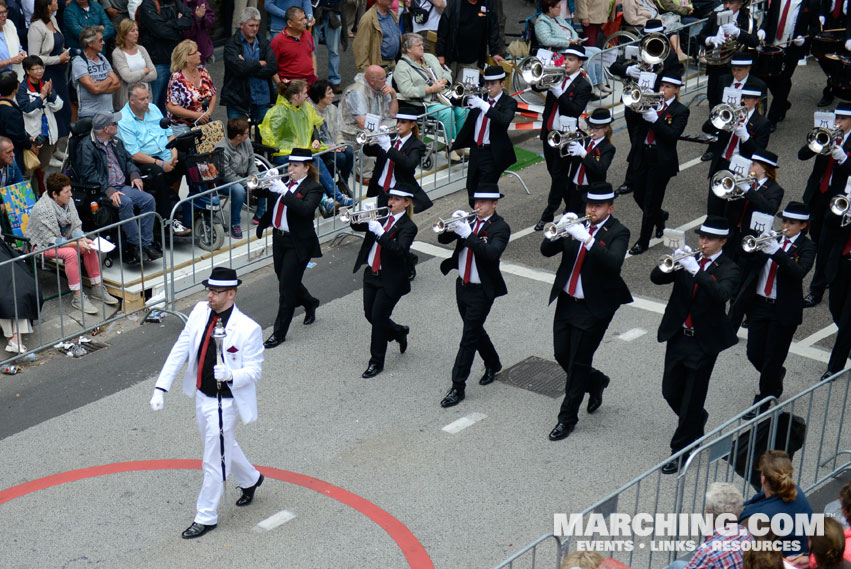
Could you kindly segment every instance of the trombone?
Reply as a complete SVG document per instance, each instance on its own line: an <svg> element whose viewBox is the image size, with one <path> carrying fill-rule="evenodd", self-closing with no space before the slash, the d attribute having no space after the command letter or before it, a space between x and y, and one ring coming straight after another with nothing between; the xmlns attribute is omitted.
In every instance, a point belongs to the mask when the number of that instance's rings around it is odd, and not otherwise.
<svg viewBox="0 0 851 569"><path fill-rule="evenodd" d="M622 102L625 106L638 113L657 109L662 102L664 97L661 92L643 92L636 82L629 82L624 85L624 89L622 95Z"/></svg>
<svg viewBox="0 0 851 569"><path fill-rule="evenodd" d="M352 208L341 208L339 212L338 219L343 223L355 224L360 223L367 223L370 221L380 221L388 218L391 214L388 207L380 207L371 209L364 209L357 211L353 211Z"/></svg>
<svg viewBox="0 0 851 569"><path fill-rule="evenodd" d="M743 105L735 106L725 103L721 103L712 108L710 115L710 122L715 128L729 132L733 132L742 121L746 119L748 111L747 107Z"/></svg>
<svg viewBox="0 0 851 569"><path fill-rule="evenodd" d="M566 71L563 67L553 66L544 66L542 61L538 58L533 56L528 56L521 60L518 66L523 80L532 87L539 90L544 90L557 83L563 80L567 75Z"/></svg>
<svg viewBox="0 0 851 569"><path fill-rule="evenodd" d="M664 273L670 273L674 271L682 269L681 261L689 257L695 257L698 261L702 256L702 249L698 249L691 252L685 252L678 254L671 254L661 257L658 262L658 268Z"/></svg>
<svg viewBox="0 0 851 569"><path fill-rule="evenodd" d="M372 132L374 131L363 130L357 133L355 137L355 142L360 145L364 145L373 138L383 135L388 135L393 134L398 132L398 127L394 127Z"/></svg>
<svg viewBox="0 0 851 569"><path fill-rule="evenodd" d="M544 230L544 237L550 241L555 241L568 235L568 228L576 224L583 224L591 219L590 216L585 216L578 218L567 217L563 215L556 224L551 222L545 225Z"/></svg>
<svg viewBox="0 0 851 569"><path fill-rule="evenodd" d="M268 188L270 187L273 180L278 180L289 177L289 173L277 173L269 175L270 172L277 172L277 168L264 173L268 175L264 175L260 176L256 175L248 177L246 181L246 186L249 191Z"/></svg>
<svg viewBox="0 0 851 569"><path fill-rule="evenodd" d="M755 176L751 175L744 177L740 177L728 170L720 170L714 174L711 180L711 190L713 194L719 198L728 200L730 201L743 198L745 193L739 186L741 184L751 184L757 181Z"/></svg>
<svg viewBox="0 0 851 569"><path fill-rule="evenodd" d="M830 154L833 148L844 135L840 128L829 129L822 127L816 127L809 131L807 135L807 146L813 153L825 155Z"/></svg>
<svg viewBox="0 0 851 569"><path fill-rule="evenodd" d="M546 141L549 147L560 150L560 157L565 157L566 148L568 147L571 142L579 142L583 144L592 136L577 130L575 131L564 131L552 130L548 133Z"/></svg>
<svg viewBox="0 0 851 569"><path fill-rule="evenodd" d="M745 236L742 241L742 248L745 253L753 253L761 250L766 246L768 242L772 241L784 236L786 232L785 228L779 232L772 230L768 234L758 237L751 235Z"/></svg>
<svg viewBox="0 0 851 569"><path fill-rule="evenodd" d="M830 201L829 208L834 215L841 216L840 226L844 227L851 224L851 198L845 194L835 195Z"/></svg>
<svg viewBox="0 0 851 569"><path fill-rule="evenodd" d="M454 230L455 226L461 223L465 223L469 224L472 220L476 218L478 214L478 210L474 209L474 210L461 216L451 216L445 219L440 217L433 225L432 228L435 233L441 234L450 230Z"/></svg>

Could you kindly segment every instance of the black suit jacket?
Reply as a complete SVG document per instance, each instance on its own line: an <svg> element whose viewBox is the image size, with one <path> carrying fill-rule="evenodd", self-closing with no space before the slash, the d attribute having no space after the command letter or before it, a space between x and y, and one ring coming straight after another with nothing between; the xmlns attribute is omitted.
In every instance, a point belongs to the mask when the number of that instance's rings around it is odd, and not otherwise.
<svg viewBox="0 0 851 569"><path fill-rule="evenodd" d="M770 257L778 266L776 277L776 300L773 312L774 321L779 325L796 326L801 324L803 312L803 280L812 267L815 260L817 248L815 244L804 235L800 235L790 246L788 251L779 250ZM745 255L746 262L744 279L738 295L730 309L730 320L736 330L739 326L744 316L749 310L757 294L756 287L763 269L769 258L765 251Z"/></svg>
<svg viewBox="0 0 851 569"><path fill-rule="evenodd" d="M820 250L819 255L826 254L825 269L825 284L828 285L833 282L837 275L840 264L848 262L842 258L842 251L851 234L851 225L841 226L841 217L828 212L825 217L825 221L823 225L818 246ZM827 252L823 251L827 245Z"/></svg>
<svg viewBox="0 0 851 569"><path fill-rule="evenodd" d="M300 259L305 260L322 256L321 248L313 223L316 210L324 193L323 187L316 181L306 177L294 192L289 192L281 198L283 204L287 206L286 217L289 229L297 245L297 253ZM267 210L258 225L257 232L259 238L265 228L272 226L274 209L280 194L267 189L254 192L259 196L265 195L267 199Z"/></svg>
<svg viewBox="0 0 851 569"><path fill-rule="evenodd" d="M386 293L390 296L397 299L411 291L409 277L410 270L409 253L410 247L419 229L406 213L402 215L377 241L381 246L381 279ZM365 233L364 241L359 251L354 267L353 272L357 272L360 267L368 262L369 253L376 240L375 234L368 230L368 224L353 224L351 229Z"/></svg>
<svg viewBox="0 0 851 569"><path fill-rule="evenodd" d="M659 167L673 177L679 170L679 161L676 146L680 136L686 128L690 112L688 108L675 99L655 123L650 123L642 119L640 124L636 127L636 135L635 142L631 148L627 161L631 162L639 157L639 153L643 152L643 144L648 133L651 129L655 135L655 142L657 146L658 162Z"/></svg>
<svg viewBox="0 0 851 569"><path fill-rule="evenodd" d="M695 332L695 337L702 350L708 354L716 354L736 344L738 340L735 331L726 315L726 305L738 289L740 281L740 269L730 257L722 253L716 260L694 276L685 270L677 270L666 274L656 266L651 273L651 281L656 285L674 284L657 336L658 342L666 342L681 332L685 321L690 312ZM698 285L694 291L694 284Z"/></svg>
<svg viewBox="0 0 851 569"><path fill-rule="evenodd" d="M771 132L769 120L758 113L756 109L745 125L750 137L747 142L740 142L738 154L749 158L754 152L767 149ZM718 140L710 146L714 156L709 169L709 177L719 170L727 168L730 164L724 157L728 144L733 133L715 128L708 119L703 125L702 129L704 133L718 136Z"/></svg>
<svg viewBox="0 0 851 569"><path fill-rule="evenodd" d="M759 44L759 40L756 34L757 30L757 26L756 21L751 21L750 14L748 8L743 7L739 10L736 22L740 32L737 38L739 42L748 48L756 48ZM706 46L705 41L708 37L715 36L719 28L715 11L714 12L709 14L708 20L703 29L697 37L698 45L702 47Z"/></svg>
<svg viewBox="0 0 851 569"><path fill-rule="evenodd" d="M816 158L812 172L808 179L803 197L803 201L808 204L819 191L819 187L822 177L826 171L827 165L831 157L830 155L817 155L809 149L808 145L804 145L799 151L798 156L799 160L807 160L815 156ZM849 136L845 142L843 148L849 157L842 165L834 162L833 171L833 177L826 193L830 196L833 196L844 192L847 179L851 170L851 136Z"/></svg>
<svg viewBox="0 0 851 569"><path fill-rule="evenodd" d="M603 137L595 146L593 150L586 154L585 158L571 157L568 174L568 180L572 181L581 166L584 165L585 169L585 184L589 185L596 182L605 182L608 170L616 153L616 147Z"/></svg>
<svg viewBox="0 0 851 569"><path fill-rule="evenodd" d="M741 233L746 234L754 234L749 229L753 213L755 211L773 215L777 212L783 199L784 191L782 187L773 180L766 178L765 182L757 189L749 191L743 199L727 201L726 208L726 213L731 228L738 228L741 219Z"/></svg>
<svg viewBox="0 0 851 569"><path fill-rule="evenodd" d="M598 319L610 319L620 305L632 302L632 298L628 288L620 274L621 269L629 243L630 231L614 217L610 217L594 235L594 242L590 250L585 253L581 273L583 291L589 311ZM572 238L563 238L555 241L543 240L540 249L544 257L551 257L562 252L562 256L548 302L554 301L568 283L581 244Z"/></svg>
<svg viewBox="0 0 851 569"><path fill-rule="evenodd" d="M802 51L808 51L808 47L813 37L819 30L819 0L802 0L795 23L791 39L800 36L806 37L804 45L799 47L789 43L789 46ZM778 0L771 2L760 28L765 31L766 41L769 45L775 41L782 10L787 2L793 0Z"/></svg>
<svg viewBox="0 0 851 569"><path fill-rule="evenodd" d="M826 20L825 28L829 29L836 27L845 27L845 39L851 39L851 8L848 14L844 14L840 11L839 19L835 21L832 17L832 12L833 0L822 0L820 7L820 14L825 16Z"/></svg>
<svg viewBox="0 0 851 569"><path fill-rule="evenodd" d="M584 112L587 105L591 98L592 92L592 87L589 81L580 73L570 84L563 94L557 98L551 91L547 91L546 98L545 107L543 115L543 124L540 136L541 140L545 141L549 132L548 125L550 115L553 111L554 105L558 105L559 115L577 118ZM559 126L554 123L554 127Z"/></svg>
<svg viewBox="0 0 851 569"><path fill-rule="evenodd" d="M398 185L403 185L415 195L412 200L415 214L426 210L432 206L431 200L418 183L415 176L415 170L420 164L422 156L426 150L425 144L412 134L405 143L397 150L393 147L397 139L392 139L390 148L387 152L377 144L364 144L363 151L365 155L376 157L375 165L367 192L367 197L374 197L385 192L378 183L386 162L389 158L394 164L394 174Z"/></svg>
<svg viewBox="0 0 851 569"><path fill-rule="evenodd" d="M472 234L465 239L461 239L454 231L448 231L438 236L438 241L444 245L456 240L456 245L452 257L441 262L440 267L442 273L446 275L453 269L457 269L461 251L468 246L475 256L476 265L483 289L488 298L492 300L496 297L507 294L507 289L499 268L501 256L509 241L510 235L510 228L504 218L495 213L479 228L478 234Z"/></svg>
<svg viewBox="0 0 851 569"><path fill-rule="evenodd" d="M515 116L517 108L517 101L504 92L486 114L491 123L489 137L491 149L495 163L504 170L516 162L516 156L513 145L508 137L508 128ZM467 118L453 144L452 149L471 148L476 146L475 135L475 126L481 111L477 108L469 111Z"/></svg>
<svg viewBox="0 0 851 569"><path fill-rule="evenodd" d="M682 75L683 70L676 54L675 50L670 50L665 60L660 64L655 65L652 70L657 74L657 88L662 76L671 75L678 77ZM620 78L624 81L632 81L633 79L626 75L626 71L629 66L638 63L635 59L627 59L622 53L609 67L609 71Z"/></svg>

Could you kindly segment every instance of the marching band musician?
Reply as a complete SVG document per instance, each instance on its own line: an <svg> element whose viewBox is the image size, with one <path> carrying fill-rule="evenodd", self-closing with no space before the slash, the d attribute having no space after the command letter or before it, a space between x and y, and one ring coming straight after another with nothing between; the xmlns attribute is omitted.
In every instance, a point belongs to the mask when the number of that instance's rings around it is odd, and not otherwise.
<svg viewBox="0 0 851 569"><path fill-rule="evenodd" d="M851 52L851 7L848 6L848 0L821 0L819 20L822 29L844 30L845 34L845 42L844 46L846 51ZM818 61L827 78L822 98L817 105L819 107L826 107L833 103L834 95L830 81L831 70L827 67L828 63L820 57Z"/></svg>
<svg viewBox="0 0 851 569"><path fill-rule="evenodd" d="M560 123L561 116L577 119L584 111L591 97L592 87L582 73L581 67L586 59L584 47L580 45L573 45L562 51L564 59L565 79L549 87L546 97L541 134L543 145L543 152L552 181L548 198L548 204L541 219L533 228L537 231L543 230L545 224L553 220L555 211L561 203L567 176L568 161L561 159L559 149L550 147L546 141L550 130L562 130Z"/></svg>
<svg viewBox="0 0 851 569"><path fill-rule="evenodd" d="M648 249L651 236L655 225L659 237L664 230L667 213L661 210L667 185L670 180L679 170L679 162L676 145L688 122L689 109L678 101L678 94L683 81L677 76L666 76L661 77L660 88L664 101L660 109L647 111L641 114L643 122L637 131L636 142L631 148L628 161L635 162L635 190L633 196L643 213L640 233L638 239L629 252L633 255L641 254Z"/></svg>
<svg viewBox="0 0 851 569"><path fill-rule="evenodd" d="M816 254L816 246L806 235L810 217L808 208L802 202L790 201L780 215L783 229L779 239L769 239L761 250L746 255L748 262L745 268L741 289L730 310L730 321L736 331L745 315L748 321L747 357L759 374L759 390L753 401L754 404L769 396L780 397L783 391L783 380L787 370L783 366L797 327L802 323L803 305L803 280L813 265ZM753 412L744 418L751 418L757 414ZM759 412L767 410L768 406L759 408Z"/></svg>
<svg viewBox="0 0 851 569"><path fill-rule="evenodd" d="M851 152L851 103L842 102L834 110L835 126L842 132L842 139L833 143L829 154L815 154L806 143L799 151L798 156L799 160L806 160L816 157L811 175L809 176L802 200L809 207L811 218L811 237L818 247L818 253L813 278L810 284L810 290L804 302L805 308L814 306L821 302L827 283L826 267L827 255L833 244L828 240L822 241L822 228L825 220L830 218L829 205L832 197L843 192L851 170L851 161L847 160Z"/></svg>
<svg viewBox="0 0 851 569"><path fill-rule="evenodd" d="M596 182L606 182L606 176L616 152L616 148L611 142L612 131L611 127L612 119L611 112L604 108L596 108L587 120L588 130L588 140L584 142L572 141L568 147L568 154L571 158L568 174L567 194L563 197L566 204L566 211L571 211L579 215L585 213L584 198L590 185Z"/></svg>
<svg viewBox="0 0 851 569"><path fill-rule="evenodd" d="M514 147L508 136L508 129L516 113L517 101L504 91L506 74L502 67L490 66L485 69L484 84L487 91L487 100L475 95L469 97L467 104L471 109L452 147L453 150L470 148L470 155L466 185L470 205L473 206L473 193L483 183L497 183L503 172L517 161ZM463 101L453 100L453 104L461 105Z"/></svg>
<svg viewBox="0 0 851 569"><path fill-rule="evenodd" d="M266 349L277 347L285 341L296 306L303 306L305 310L304 325L314 323L319 300L311 295L301 281L310 259L322 256L320 244L316 234L313 221L324 191L318 180L318 172L313 163L313 155L310 149L294 147L288 161L289 181L272 180L266 192L268 207L256 230L258 239L262 238L263 231L269 226L273 226L273 256L274 266L279 282L279 305L272 335L263 343Z"/></svg>
<svg viewBox="0 0 851 569"><path fill-rule="evenodd" d="M459 269L455 289L457 306L463 322L463 331L452 372L452 387L440 404L444 408L456 405L465 398L465 385L477 351L485 363L485 371L479 381L480 385L490 385L502 367L499 356L484 327L485 321L496 297L507 294L507 289L500 271L500 258L508 243L510 236L510 228L506 221L495 212L499 201L503 197L496 183L481 183L473 196L476 217L468 223L466 220L455 224L452 231L446 231L438 236L438 241L443 244L456 243L452 257L443 261L440 268L444 276L454 268ZM454 215L463 216L466 212L456 211Z"/></svg>
<svg viewBox="0 0 851 569"><path fill-rule="evenodd" d="M683 270L664 271L658 266L651 272L651 281L658 285L674 284L673 288L657 334L658 342L667 342L662 385L663 397L678 417L678 424L670 443L672 456L702 436L708 415L704 408L709 382L718 354L737 343L736 333L726 315L726 305L738 288L740 280L740 270L734 261L722 253L722 248L729 234L729 223L722 216L709 216L696 231L699 237L700 260L690 255L678 261ZM669 475L677 472L685 457L664 464L662 472ZM674 255L692 252L691 248L685 246L674 251Z"/></svg>
<svg viewBox="0 0 851 569"><path fill-rule="evenodd" d="M601 406L603 390L610 384L610 377L592 366L593 358L616 311L620 305L632 302L632 297L620 273L629 241L630 231L613 216L615 195L611 185L603 181L591 185L586 196L586 214L589 218L589 225L574 222L565 229L572 239L563 238L552 240L545 238L541 245L541 253L546 257L562 255L548 302L558 299L553 324L553 337L555 358L567 374L564 399L559 412L557 424L549 434L549 439L553 441L564 439L572 433L578 422L578 411L586 391L589 395L587 411L592 414ZM564 215L569 219L576 219L576 214L569 212Z"/></svg>
<svg viewBox="0 0 851 569"><path fill-rule="evenodd" d="M844 369L851 350L851 224L844 224L843 216L828 214L824 227L822 240L819 244L818 256L825 258L825 282L830 286L829 307L832 319L838 328L835 340L828 363L826 372L822 375L821 381ZM823 261L819 258L816 267Z"/></svg>
<svg viewBox="0 0 851 569"><path fill-rule="evenodd" d="M414 192L399 188L391 188L387 193L387 205L390 215L384 220L352 224L353 230L365 233L364 241L357 256L353 272L365 264L363 283L363 301L365 317L372 326L369 365L361 376L369 380L383 371L388 341L396 340L399 344L400 353L406 353L409 327L396 324L391 318L393 310L401 297L410 292L410 247L417 233L417 225L412 221Z"/></svg>
<svg viewBox="0 0 851 569"><path fill-rule="evenodd" d="M775 77L764 77L765 81L772 94L772 104L766 116L771 123L773 132L777 123L785 119L786 113L791 106L788 98L792 84L791 78L798 65L798 61L806 56L809 51L808 38L813 38L818 30L819 0L780 0L769 3L768 11L757 34L759 40L771 46L780 46L783 50L783 63L780 75Z"/></svg>

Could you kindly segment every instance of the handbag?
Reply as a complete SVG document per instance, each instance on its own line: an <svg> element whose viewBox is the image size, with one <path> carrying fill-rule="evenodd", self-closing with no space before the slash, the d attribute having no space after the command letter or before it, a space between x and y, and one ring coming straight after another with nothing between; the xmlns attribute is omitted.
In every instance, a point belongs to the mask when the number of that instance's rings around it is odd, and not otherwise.
<svg viewBox="0 0 851 569"><path fill-rule="evenodd" d="M25 168L28 171L34 170L40 168L41 164L37 154L29 149L24 149L22 154Z"/></svg>

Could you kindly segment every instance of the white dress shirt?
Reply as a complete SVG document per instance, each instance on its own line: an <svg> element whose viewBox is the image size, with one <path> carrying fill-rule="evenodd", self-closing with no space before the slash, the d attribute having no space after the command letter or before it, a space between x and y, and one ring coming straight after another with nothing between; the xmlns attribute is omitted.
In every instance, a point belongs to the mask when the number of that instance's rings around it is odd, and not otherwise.
<svg viewBox="0 0 851 569"><path fill-rule="evenodd" d="M464 280L464 270L466 266L467 258L472 252L469 247L464 247L459 255L458 263L458 268L459 276ZM477 284L481 284L481 282L477 268L475 254L473 254L473 258L471 264L469 283ZM487 217L482 219L476 218L470 225L471 229L475 232L471 235L478 235L475 231L477 223L481 222L479 225L479 232L491 216Z"/></svg>
<svg viewBox="0 0 851 569"><path fill-rule="evenodd" d="M288 207L280 202L286 193L297 192L297 191L301 184L306 178L306 176L298 180L291 180L288 182L284 183L284 192L277 191L273 188L270 190L280 194L273 209L272 223L275 228L288 233L290 230L287 219L287 215ZM277 212L280 204L283 208L280 224L276 224ZM293 187L289 187L291 183Z"/></svg>
<svg viewBox="0 0 851 569"><path fill-rule="evenodd" d="M384 187L385 181L391 161L389 157L385 161L385 165L378 181L378 186L382 188ZM395 148L398 141L398 149L401 149L412 135L410 132L408 135L391 143L391 148ZM394 172L392 173L389 188L394 188L396 183L395 168L395 164L394 166Z"/></svg>
<svg viewBox="0 0 851 569"><path fill-rule="evenodd" d="M766 286L771 266L774 262L770 257L764 265L760 273L759 279L757 283L757 294L765 298L776 299L777 293L777 282L776 273L770 294L766 295L764 291ZM790 245L786 246L787 238L783 237L780 243L782 250L787 251L791 248L791 246L797 239L800 233L788 239Z"/></svg>
<svg viewBox="0 0 851 569"><path fill-rule="evenodd" d="M405 210L396 214L392 214L388 219L378 221L384 226L382 227L386 227L385 232L390 230L395 224L401 216L406 214ZM368 266L372 267L374 260L378 244L378 237L375 242L371 248L367 261L368 261ZM387 225L388 221L392 219L392 223L388 226Z"/></svg>

